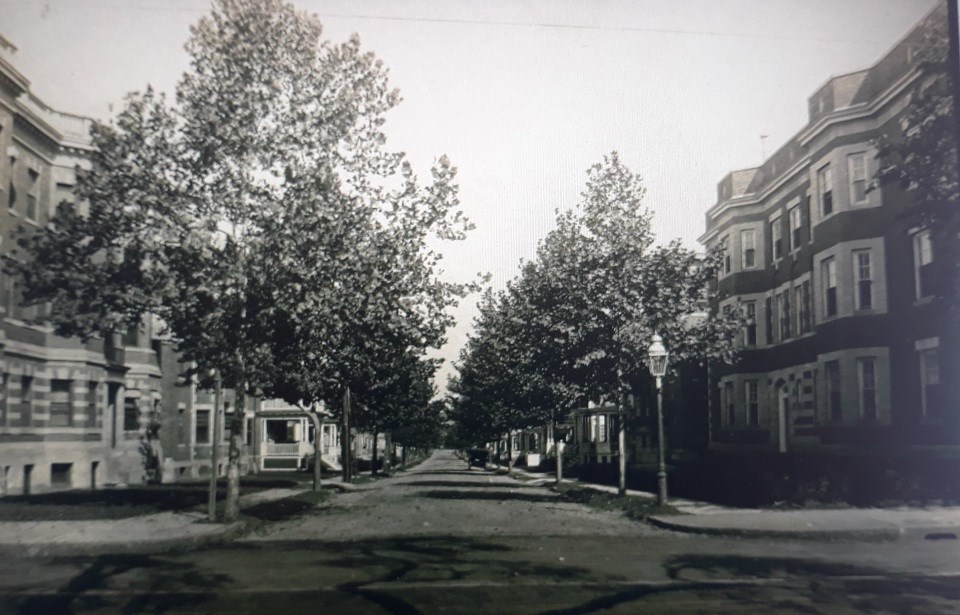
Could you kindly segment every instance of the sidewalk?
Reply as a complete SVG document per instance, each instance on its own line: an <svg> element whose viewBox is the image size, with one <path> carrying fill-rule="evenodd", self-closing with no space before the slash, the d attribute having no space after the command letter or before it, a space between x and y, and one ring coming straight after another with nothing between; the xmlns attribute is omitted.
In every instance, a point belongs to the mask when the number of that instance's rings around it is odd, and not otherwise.
<svg viewBox="0 0 960 615"><path fill-rule="evenodd" d="M810 509L785 511L763 510L738 510L711 514L665 515L650 517L651 522L666 529L703 534L751 537L804 539L838 539L842 538L883 540L956 538L960 537L960 507L956 506L945 507L913 508L904 507L888 509L867 508L833 509Z"/></svg>
<svg viewBox="0 0 960 615"><path fill-rule="evenodd" d="M895 540L904 538L953 539L960 538L960 506L940 506L925 508L900 507L885 509L872 508L810 509L784 511L760 509L739 509L679 498L669 498L669 504L684 514L651 516L650 522L665 529L690 533L758 538L782 538L808 540L845 539ZM617 487L583 482L576 479L564 479L564 483L576 484L582 487L615 494ZM534 483L549 484L555 481L548 475L514 468L514 472L532 479ZM654 500L655 494L643 491L627 490L627 496Z"/></svg>
<svg viewBox="0 0 960 615"><path fill-rule="evenodd" d="M156 552L229 540L248 530L249 521L242 520L227 524L207 522L206 511L192 510L179 512L170 511L113 520L27 521L0 522L0 552L15 552L28 555L39 555ZM242 495L240 501L241 510L263 503L287 498L304 492L303 488L276 488Z"/></svg>

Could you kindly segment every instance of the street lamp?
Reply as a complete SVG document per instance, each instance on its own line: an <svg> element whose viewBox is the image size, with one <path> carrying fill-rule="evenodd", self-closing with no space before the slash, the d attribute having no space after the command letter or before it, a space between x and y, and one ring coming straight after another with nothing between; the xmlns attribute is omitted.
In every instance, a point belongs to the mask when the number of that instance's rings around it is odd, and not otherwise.
<svg viewBox="0 0 960 615"><path fill-rule="evenodd" d="M662 342L662 338L655 333L648 349L649 367L651 373L656 379L657 399L658 449L658 465L657 478L658 488L657 499L658 505L664 505L667 500L667 479L665 461L665 445L664 436L662 379L666 372L669 354Z"/></svg>

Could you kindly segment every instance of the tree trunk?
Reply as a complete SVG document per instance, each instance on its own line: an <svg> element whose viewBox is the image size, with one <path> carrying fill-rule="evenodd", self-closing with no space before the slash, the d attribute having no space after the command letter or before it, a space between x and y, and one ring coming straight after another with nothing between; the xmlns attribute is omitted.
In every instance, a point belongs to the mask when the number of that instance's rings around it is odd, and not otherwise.
<svg viewBox="0 0 960 615"><path fill-rule="evenodd" d="M407 452L408 446L406 445L402 445L401 450L402 459L401 460L401 467L405 468L407 464Z"/></svg>
<svg viewBox="0 0 960 615"><path fill-rule="evenodd" d="M222 399L222 385L220 371L216 370L214 376L215 381L214 396L213 428L211 452L211 467L208 500L208 520L214 523L217 519L216 508L217 495L218 475L217 468L219 464L219 441L222 439L220 433L223 423L221 415Z"/></svg>
<svg viewBox="0 0 960 615"><path fill-rule="evenodd" d="M348 483L351 481L351 454L349 433L350 433L349 421L350 411L350 392L348 388L344 390L343 401L343 407L341 425L341 450L342 478L343 482Z"/></svg>
<svg viewBox="0 0 960 615"><path fill-rule="evenodd" d="M230 419L230 428L227 476L227 491L224 512L224 521L229 522L238 520L240 511L239 501L240 491L240 467L241 447L243 446L242 433L246 397L243 382L237 382L235 390L235 399L234 410Z"/></svg>
<svg viewBox="0 0 960 615"><path fill-rule="evenodd" d="M619 472L618 493L621 497L626 495L626 431L627 405L629 387L624 378L623 372L618 369L618 431L618 458Z"/></svg>
<svg viewBox="0 0 960 615"><path fill-rule="evenodd" d="M383 465L384 474L388 474L391 468L393 459L393 447L392 436L390 432L385 432L385 447Z"/></svg>
<svg viewBox="0 0 960 615"><path fill-rule="evenodd" d="M512 473L513 466L514 462L513 457L513 441L512 434L509 430L507 433L507 442L508 464L508 474Z"/></svg>
<svg viewBox="0 0 960 615"><path fill-rule="evenodd" d="M312 490L316 492L320 491L322 487L322 422L316 414L309 409L297 404L297 406L310 420L314 428L314 439L313 444L314 448L313 461L313 477Z"/></svg>
<svg viewBox="0 0 960 615"><path fill-rule="evenodd" d="M376 476L378 472L377 466L378 456L377 445L378 433L375 429L372 435L373 437L371 459L371 476Z"/></svg>
<svg viewBox="0 0 960 615"><path fill-rule="evenodd" d="M563 477L563 450L565 443L562 441L557 441L555 445L556 457L556 483L558 486L562 483Z"/></svg>

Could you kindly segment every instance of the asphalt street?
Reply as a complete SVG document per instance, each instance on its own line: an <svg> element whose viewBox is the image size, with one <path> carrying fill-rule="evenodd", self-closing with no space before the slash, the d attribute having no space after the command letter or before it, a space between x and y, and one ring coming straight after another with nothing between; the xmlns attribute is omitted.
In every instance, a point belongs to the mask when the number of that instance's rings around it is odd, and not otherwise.
<svg viewBox="0 0 960 615"><path fill-rule="evenodd" d="M663 531L611 511L601 511L564 501L549 489L476 469L470 470L449 451L440 451L419 466L396 476L367 483L358 491L339 494L297 519L265 525L246 537L226 545L166 554L6 558L0 562L0 612L9 613L686 613L960 613L960 541L903 540L886 542L854 541L787 541L708 537Z"/></svg>

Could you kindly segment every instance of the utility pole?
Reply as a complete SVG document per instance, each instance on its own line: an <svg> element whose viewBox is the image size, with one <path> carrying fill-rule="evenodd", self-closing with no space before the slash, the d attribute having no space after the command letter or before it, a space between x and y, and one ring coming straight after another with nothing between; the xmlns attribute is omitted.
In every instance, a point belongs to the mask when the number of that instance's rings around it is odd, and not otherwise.
<svg viewBox="0 0 960 615"><path fill-rule="evenodd" d="M218 368L214 373L214 392L213 427L211 450L211 461L208 503L208 517L210 521L215 522L217 518L216 511L219 454L222 426L221 407L222 389L220 372Z"/></svg>

